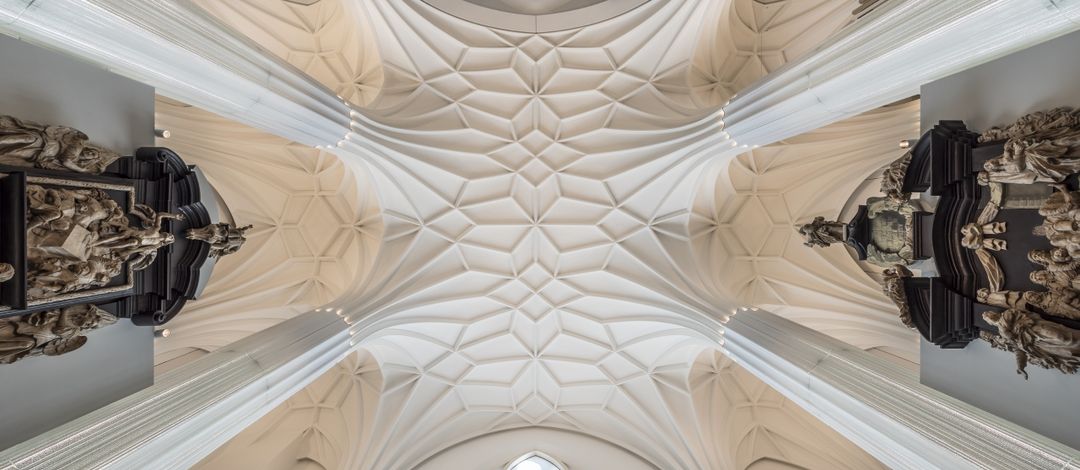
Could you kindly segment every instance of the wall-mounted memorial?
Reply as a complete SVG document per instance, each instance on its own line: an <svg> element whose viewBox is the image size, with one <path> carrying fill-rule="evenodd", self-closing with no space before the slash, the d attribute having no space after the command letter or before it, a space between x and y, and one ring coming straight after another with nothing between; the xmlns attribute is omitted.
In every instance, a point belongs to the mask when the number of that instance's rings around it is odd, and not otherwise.
<svg viewBox="0 0 1080 470"><path fill-rule="evenodd" d="M128 318L137 325L156 326L166 324L198 290L199 271L208 258L235 252L244 241L244 233L248 228L213 222L200 199L200 187L193 168L185 164L179 155L165 148L141 148L128 157L92 144L85 134L70 127L40 124L8 116L0 116L0 363L10 363L31 355L59 355L82 346L87 340L85 332Z"/></svg>
<svg viewBox="0 0 1080 470"><path fill-rule="evenodd" d="M926 133L906 156L889 167L883 175L882 190L892 205L903 205L913 193L932 203L932 215L917 213L915 226L894 225L892 238L911 240L914 255L887 258L895 264L884 271L884 292L899 306L901 322L919 331L926 340L942 348L962 348L977 338L1015 354L1017 372L1025 376L1028 364L1075 374L1080 367L1080 193L1076 177L1080 170L1080 111L1059 108L1025 115L1013 124L976 133L960 121L943 121ZM861 258L859 231L868 225L874 234L874 224L859 217L847 224L835 224L833 237L855 247ZM811 245L821 245L814 235L825 220L816 220L800 228ZM921 256L927 261L916 276L910 269Z"/></svg>

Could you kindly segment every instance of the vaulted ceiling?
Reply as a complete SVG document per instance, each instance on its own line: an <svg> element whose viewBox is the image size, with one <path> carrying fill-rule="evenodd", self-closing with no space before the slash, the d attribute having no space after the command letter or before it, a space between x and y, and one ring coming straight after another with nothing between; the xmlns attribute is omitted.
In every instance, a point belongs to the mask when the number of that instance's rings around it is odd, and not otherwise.
<svg viewBox="0 0 1080 470"><path fill-rule="evenodd" d="M774 212L764 205L770 196L746 185L715 156L725 142L718 108L735 90L796 56L850 20L856 1L826 0L674 0L650 2L594 26L539 34L515 33L466 22L418 0L199 1L208 11L323 82L358 107L355 134L345 144L361 149L362 158L333 162L328 154L259 135L184 108L163 107L158 120L179 131L169 144L185 155L201 153L203 166L240 222L254 221L260 234L274 234L293 263L302 245L318 267L302 281L316 284L332 306L363 312L362 357L352 358L203 463L209 468L227 468L243 453L277 459L267 469L314 463L324 468L410 468L464 440L504 430L541 426L600 436L662 468L742 468L759 461L789 462L814 468L865 468L876 463L715 353L723 320L736 306L761 297L747 293L745 273L764 279L744 258L765 255L734 228L748 222L746 234L771 234L777 226L839 202L833 194L813 206ZM271 245L251 242L210 284L228 294L210 295L176 320L176 333L158 353L219 346L230 329L240 336L314 304L308 297L259 295L263 282L240 286ZM862 147L843 147L845 156L858 160L878 137L895 143L893 124L911 119L910 109L849 128L865 134ZM860 178L888 161L877 152L848 170ZM310 187L268 176L287 167L304 173ZM270 211L254 179L285 195ZM791 147L790 154L815 158L830 152L822 146ZM357 247L335 252L310 248L349 239ZM230 303L229 295L265 300L266 306ZM894 329L870 325L862 333L888 337ZM755 153L731 161L731 167L753 166ZM886 324L878 313L867 312L868 322ZM731 242L757 254L734 251ZM338 262L341 273L324 276Z"/></svg>

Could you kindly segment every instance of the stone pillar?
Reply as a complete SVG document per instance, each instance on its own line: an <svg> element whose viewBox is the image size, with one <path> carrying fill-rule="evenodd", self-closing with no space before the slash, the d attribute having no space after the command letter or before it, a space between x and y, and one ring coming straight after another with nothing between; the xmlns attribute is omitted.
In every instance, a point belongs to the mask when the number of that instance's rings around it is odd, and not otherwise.
<svg viewBox="0 0 1080 470"><path fill-rule="evenodd" d="M182 469L190 467L336 364L351 350L347 323L335 313L327 310L305 313L218 350L158 378L154 385L20 444L0 452L0 470L43 470L85 468L152 469Z"/></svg>
<svg viewBox="0 0 1080 470"><path fill-rule="evenodd" d="M1080 29L1080 0L887 0L870 13L851 24L812 51L736 94L724 108L726 129L739 146L767 145L920 93L921 85L1071 32Z"/></svg>
<svg viewBox="0 0 1080 470"><path fill-rule="evenodd" d="M42 46L63 51L100 65L110 71L155 87L158 94L179 100L293 141L316 147L335 147L349 132L351 120L349 106L331 91L291 65L257 47L188 1L104 0L5 0L0 3L0 32Z"/></svg>
<svg viewBox="0 0 1080 470"><path fill-rule="evenodd" d="M908 469L1006 468L1011 469L1080 469L1080 452L925 386L919 382L918 374L835 339L769 312L741 310L726 323L723 349L732 359L890 467Z"/></svg>

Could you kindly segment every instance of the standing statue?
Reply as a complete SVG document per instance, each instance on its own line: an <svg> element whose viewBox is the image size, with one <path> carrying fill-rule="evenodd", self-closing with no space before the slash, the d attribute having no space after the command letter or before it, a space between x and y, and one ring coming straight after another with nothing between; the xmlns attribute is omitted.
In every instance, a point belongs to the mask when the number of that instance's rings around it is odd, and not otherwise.
<svg viewBox="0 0 1080 470"><path fill-rule="evenodd" d="M803 225L798 228L799 233L803 235L806 240L803 244L809 247L827 247L834 243L844 243L846 227L845 224L833 221L826 221L824 217L819 216L814 218L812 222Z"/></svg>
<svg viewBox="0 0 1080 470"><path fill-rule="evenodd" d="M1075 373L1080 367L1080 331L1052 322L1044 320L1037 314L1011 309L1007 309L1001 312L986 312L982 314L983 319L998 329L1002 344L990 343L1002 349L1011 350L1016 355L1017 373L1027 378L1026 366L1035 359L1039 365L1049 368L1055 368L1069 374Z"/></svg>
<svg viewBox="0 0 1080 470"><path fill-rule="evenodd" d="M890 298L898 308L900 321L910 329L916 329L910 313L910 309L903 286L903 279L912 277L913 273L903 265L898 264L883 271L883 291L886 296Z"/></svg>
<svg viewBox="0 0 1080 470"><path fill-rule="evenodd" d="M218 223L195 229L188 229L186 236L189 239L201 241L205 242L211 245L210 250L210 257L218 257L234 253L239 250L246 240L245 235L247 231L251 229L254 225L249 225L238 228L231 224L227 223Z"/></svg>
<svg viewBox="0 0 1080 470"><path fill-rule="evenodd" d="M10 364L26 357L42 355L53 356L65 354L81 347L88 341L84 333L117 322L117 317L93 305L79 305L70 307L34 313L18 317L0 319L0 364Z"/></svg>
<svg viewBox="0 0 1080 470"><path fill-rule="evenodd" d="M1037 182L1061 183L1071 174L1080 172L1080 115L1068 108L1058 108L1053 110L1033 113L1022 117L1013 124L1004 128L993 127L979 137L979 142L1005 141L1003 154L984 163L984 172L979 177L986 180L1004 183L1029 184Z"/></svg>
<svg viewBox="0 0 1080 470"><path fill-rule="evenodd" d="M116 153L89 143L89 138L82 132L66 126L44 125L8 116L0 116L0 163L9 165L30 166L44 169L70 171L82 173L100 174L112 163L121 157Z"/></svg>

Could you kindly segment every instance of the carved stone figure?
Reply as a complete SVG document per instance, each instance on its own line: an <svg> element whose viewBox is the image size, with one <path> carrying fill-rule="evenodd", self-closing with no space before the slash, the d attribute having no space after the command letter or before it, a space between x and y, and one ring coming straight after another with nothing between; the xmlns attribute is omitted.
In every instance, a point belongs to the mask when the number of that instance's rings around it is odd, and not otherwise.
<svg viewBox="0 0 1080 470"><path fill-rule="evenodd" d="M158 213L146 205L136 204L130 214L137 217L142 222L142 228L134 228L127 224L122 224L114 227L113 233L101 234L96 242L92 246L96 252L109 252L123 260L129 260L132 264L133 269L140 270L150 266L156 257L158 250L174 242L175 238L171 233L161 231L162 222L167 219L183 219L182 214Z"/></svg>
<svg viewBox="0 0 1080 470"><path fill-rule="evenodd" d="M984 288L978 290L976 296L979 303L1005 308L1010 308L1030 312L1038 310L1050 315L1073 319L1080 319L1080 293L1070 288L1059 288L1046 291L1010 291L1006 290L992 291Z"/></svg>
<svg viewBox="0 0 1080 470"><path fill-rule="evenodd" d="M976 297L977 301L984 304L996 306L1004 308L1015 308L1023 310L1028 310L1028 306L1023 297L1023 292L1016 291L996 290L992 290L984 288L977 289Z"/></svg>
<svg viewBox="0 0 1080 470"><path fill-rule="evenodd" d="M252 225L237 228L234 225L226 223L218 223L195 229L189 229L185 235L189 239L202 241L211 244L210 257L217 257L234 253L239 250L246 240L245 233L253 227Z"/></svg>
<svg viewBox="0 0 1080 470"><path fill-rule="evenodd" d="M1006 233L1006 222L992 222L984 225L979 225L972 223L967 224L961 228L961 245L967 248L975 250L982 248L994 251L1002 251L1008 248L1006 240L985 237L985 235Z"/></svg>
<svg viewBox="0 0 1080 470"><path fill-rule="evenodd" d="M1044 268L1031 272L1029 276L1032 282L1046 287L1050 289L1061 288L1068 288L1080 290L1080 260L1073 259L1064 249L1057 248L1052 250L1032 250L1028 255L1028 260Z"/></svg>
<svg viewBox="0 0 1080 470"><path fill-rule="evenodd" d="M978 139L983 142L1005 140L1003 155L987 161L984 165L985 174L979 177L995 182L1025 184L1037 182L1060 183L1071 174L1080 172L1080 115L1068 108L1058 108L1053 110L1029 114L1021 118L1015 123L1005 128L991 128Z"/></svg>
<svg viewBox="0 0 1080 470"><path fill-rule="evenodd" d="M906 294L903 288L903 278L913 277L913 273L902 265L898 264L883 271L883 291L886 296L890 298L898 308L899 312L899 318L904 325L914 330L916 327L912 320Z"/></svg>
<svg viewBox="0 0 1080 470"><path fill-rule="evenodd" d="M0 263L0 283L5 282L13 278L15 274L15 269L11 264L7 263Z"/></svg>
<svg viewBox="0 0 1080 470"><path fill-rule="evenodd" d="M995 126L985 131L978 139L982 143L1013 139L1029 138L1039 136L1052 138L1075 131L1080 125L1080 112L1074 111L1068 107L1060 107L1049 110L1033 112L1023 116L1013 123L1005 127Z"/></svg>
<svg viewBox="0 0 1080 470"><path fill-rule="evenodd" d="M827 247L834 243L844 243L845 235L845 224L833 221L827 221L822 215L814 218L812 222L800 226L798 230L806 240L804 244L810 247Z"/></svg>
<svg viewBox="0 0 1080 470"><path fill-rule="evenodd" d="M116 153L91 144L85 134L73 128L53 125L44 125L8 116L0 116L0 163L21 166L31 166L45 169L71 171L82 173L100 174L112 163L121 157Z"/></svg>
<svg viewBox="0 0 1080 470"><path fill-rule="evenodd" d="M9 364L26 357L40 355L53 356L65 354L81 347L88 341L84 333L117 322L116 317L94 305L80 305L60 309L50 310L17 317L0 319L0 364Z"/></svg>
<svg viewBox="0 0 1080 470"><path fill-rule="evenodd" d="M910 150L901 157L890 164L882 173L882 181L880 189L892 202L899 204L904 203L910 199L910 192L903 192L903 183L909 166L913 156Z"/></svg>
<svg viewBox="0 0 1080 470"><path fill-rule="evenodd" d="M141 220L141 228L134 227L117 202L101 189L78 189L46 187L38 185L27 185L28 211L28 275L28 297L33 300L47 299L60 294L104 286L123 272L124 263L130 262L133 270L145 269L153 262L159 249L173 242L173 234L161 231L162 220L182 218L180 215L156 212L148 206L136 205L129 214Z"/></svg>
<svg viewBox="0 0 1080 470"><path fill-rule="evenodd" d="M1039 209L1040 215L1046 218L1062 218L1075 219L1077 209L1080 208L1080 191L1070 191L1066 186L1059 184L1051 184L1050 186L1056 191L1047 198Z"/></svg>
<svg viewBox="0 0 1080 470"><path fill-rule="evenodd" d="M1027 378L1026 365L1034 359L1041 365L1048 368L1055 368L1069 374L1075 373L1080 366L1080 331L1052 322L1043 320L1039 315L1014 309L1007 309L1001 312L985 312L981 315L986 321L997 328L1003 343L1015 353L1017 362L1017 373Z"/></svg>
<svg viewBox="0 0 1080 470"><path fill-rule="evenodd" d="M1043 224L1035 227L1032 231L1033 235L1044 236L1048 240L1053 247L1066 250L1071 257L1080 257L1080 231L1075 231L1065 226L1060 222L1055 222L1051 220L1045 220Z"/></svg>
<svg viewBox="0 0 1080 470"><path fill-rule="evenodd" d="M1052 288L1051 290L1045 291L1032 291L1024 292L1023 297L1025 302L1030 305L1037 307L1047 314L1073 319L1080 319L1080 292L1074 290L1070 288Z"/></svg>

